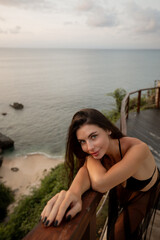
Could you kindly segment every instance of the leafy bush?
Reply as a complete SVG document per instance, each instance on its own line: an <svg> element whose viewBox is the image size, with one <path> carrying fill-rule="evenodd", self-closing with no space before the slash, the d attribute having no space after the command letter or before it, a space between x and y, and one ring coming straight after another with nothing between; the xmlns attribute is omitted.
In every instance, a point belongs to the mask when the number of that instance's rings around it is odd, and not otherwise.
<svg viewBox="0 0 160 240"><path fill-rule="evenodd" d="M116 109L111 109L113 110L104 113L108 118L110 120L114 123L120 118L120 114L121 106L122 101L126 94L127 93L125 89L121 88L117 88L114 92L106 94L108 95L106 96L111 96L115 99L116 103ZM147 93L142 95L141 97L141 101L140 106L141 110L148 109L146 108L151 108L155 107L155 89L151 90L148 90ZM129 110L132 111L136 111L137 109L137 100L138 102L137 96L129 99Z"/></svg>
<svg viewBox="0 0 160 240"><path fill-rule="evenodd" d="M126 90L121 88L117 88L114 92L106 94L108 95L106 96L111 96L115 99L116 103L116 108L113 109L109 111L104 111L103 109L102 113L113 123L116 123L120 117L121 103L126 94Z"/></svg>
<svg viewBox="0 0 160 240"><path fill-rule="evenodd" d="M140 106L141 110L148 109L146 108L151 108L155 107L155 96L153 90L152 92L145 94L142 95L141 98ZM130 97L129 104L129 110L132 111L136 111L137 109L137 97L132 97L131 99Z"/></svg>
<svg viewBox="0 0 160 240"><path fill-rule="evenodd" d="M63 189L67 189L68 182L66 172L66 168L65 170L64 164L59 164L56 168L51 170L51 171L41 182L41 186L37 189L33 189L33 191L31 195L23 198L10 216L10 219L6 225L3 223L0 224L0 232L1 240L19 240L23 238L38 222L40 218L40 215L42 211L48 200L58 192L62 190Z"/></svg>
<svg viewBox="0 0 160 240"><path fill-rule="evenodd" d="M102 113L111 121L111 122L115 124L120 117L120 113L115 109L113 109L113 110L105 112Z"/></svg>
<svg viewBox="0 0 160 240"><path fill-rule="evenodd" d="M0 221L1 223L6 216L7 214L7 209L8 205L14 201L14 199L12 191L2 183L0 183L0 197L1 195L0 200Z"/></svg>
<svg viewBox="0 0 160 240"><path fill-rule="evenodd" d="M109 93L106 95L110 96L114 97L114 98L116 102L117 111L120 112L121 108L121 103L126 94L127 93L125 89L119 88L117 88L113 93Z"/></svg>

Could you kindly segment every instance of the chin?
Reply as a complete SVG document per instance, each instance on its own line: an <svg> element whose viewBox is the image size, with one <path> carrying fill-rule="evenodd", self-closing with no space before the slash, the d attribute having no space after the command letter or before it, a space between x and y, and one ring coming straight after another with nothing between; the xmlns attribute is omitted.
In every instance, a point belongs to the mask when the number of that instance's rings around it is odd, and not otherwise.
<svg viewBox="0 0 160 240"><path fill-rule="evenodd" d="M100 157L91 155L93 158L98 160L99 158Z"/></svg>
<svg viewBox="0 0 160 240"><path fill-rule="evenodd" d="M92 154L92 156L94 159L101 160L105 154L98 154L97 156L93 156Z"/></svg>

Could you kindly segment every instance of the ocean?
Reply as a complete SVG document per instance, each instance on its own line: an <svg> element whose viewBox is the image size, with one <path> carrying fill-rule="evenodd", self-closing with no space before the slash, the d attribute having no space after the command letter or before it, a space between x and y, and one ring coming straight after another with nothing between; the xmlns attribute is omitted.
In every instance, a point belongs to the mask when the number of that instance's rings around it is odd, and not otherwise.
<svg viewBox="0 0 160 240"><path fill-rule="evenodd" d="M101 111L108 111L115 108L115 100L106 94L112 92L117 88L123 88L128 92L140 89L154 86L154 81L160 79L160 50L107 50L103 49L99 50L87 49L0 49L0 132L12 138L15 143L15 150L6 153L13 156L18 156L35 153L43 153L53 157L60 157L64 155L67 131L73 114L80 109L88 107L95 108ZM14 102L21 102L24 106L24 110L15 110L9 106ZM4 112L8 114L5 116L1 115Z"/></svg>

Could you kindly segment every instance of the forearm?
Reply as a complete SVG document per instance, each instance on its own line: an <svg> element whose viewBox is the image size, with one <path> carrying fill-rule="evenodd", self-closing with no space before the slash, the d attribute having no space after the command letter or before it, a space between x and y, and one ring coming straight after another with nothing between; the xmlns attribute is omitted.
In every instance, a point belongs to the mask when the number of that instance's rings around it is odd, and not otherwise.
<svg viewBox="0 0 160 240"><path fill-rule="evenodd" d="M103 182L103 179L107 171L103 166L100 161L100 160L95 159L91 157L88 157L87 162L87 167L89 174L90 179L92 188L97 191L101 190L97 188L101 185L101 182Z"/></svg>
<svg viewBox="0 0 160 240"><path fill-rule="evenodd" d="M87 168L92 182L92 178L97 179L102 178L102 177L107 171L103 166L100 160L95 159L91 157L88 157L87 160Z"/></svg>
<svg viewBox="0 0 160 240"><path fill-rule="evenodd" d="M83 193L88 190L91 186L91 184L89 174L86 166L84 166L80 168L71 185L69 189L69 191L71 191L77 195L82 196Z"/></svg>

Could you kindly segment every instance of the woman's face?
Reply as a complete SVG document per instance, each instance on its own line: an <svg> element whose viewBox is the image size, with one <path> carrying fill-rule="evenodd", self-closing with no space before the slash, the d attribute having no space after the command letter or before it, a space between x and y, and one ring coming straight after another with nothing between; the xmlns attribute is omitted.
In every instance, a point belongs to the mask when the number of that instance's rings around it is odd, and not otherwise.
<svg viewBox="0 0 160 240"><path fill-rule="evenodd" d="M91 155L96 159L100 159L107 153L109 146L110 139L109 135L112 133L110 131L106 131L96 125L92 124L86 124L84 125L78 129L76 133L78 142L80 143L82 150L90 155Z"/></svg>

